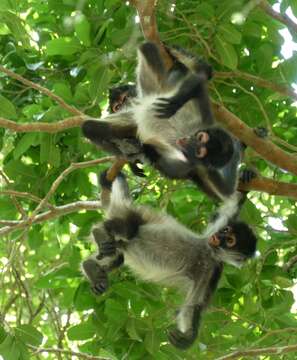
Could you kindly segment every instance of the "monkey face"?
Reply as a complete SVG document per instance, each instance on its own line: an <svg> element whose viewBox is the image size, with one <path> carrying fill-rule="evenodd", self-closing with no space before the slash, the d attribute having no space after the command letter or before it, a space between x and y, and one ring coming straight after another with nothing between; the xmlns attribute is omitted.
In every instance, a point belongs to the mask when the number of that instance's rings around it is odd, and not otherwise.
<svg viewBox="0 0 297 360"><path fill-rule="evenodd" d="M124 105L129 101L128 91L121 93L118 97L111 105L111 109L113 113L115 113L121 110Z"/></svg>
<svg viewBox="0 0 297 360"><path fill-rule="evenodd" d="M213 247L218 248L216 247L221 247L226 249L230 249L235 248L236 244L236 235L235 235L231 226L227 226L212 236L209 240L209 244Z"/></svg>
<svg viewBox="0 0 297 360"><path fill-rule="evenodd" d="M255 256L257 239L255 235L249 226L243 222L236 221L231 223L209 238L208 242L211 247L222 260L236 266L241 266L247 259Z"/></svg>
<svg viewBox="0 0 297 360"><path fill-rule="evenodd" d="M198 164L203 164L206 166L212 166L216 168L224 166L231 158L233 154L234 150L234 145L231 136L222 129L217 127L207 128L209 129L200 130L192 136L178 139L176 143L182 150L185 155L188 159L193 165Z"/></svg>
<svg viewBox="0 0 297 360"><path fill-rule="evenodd" d="M130 100L135 97L136 97L136 89L135 85L123 85L116 87L109 90L109 98L110 110L113 114L119 111L125 106L129 105Z"/></svg>

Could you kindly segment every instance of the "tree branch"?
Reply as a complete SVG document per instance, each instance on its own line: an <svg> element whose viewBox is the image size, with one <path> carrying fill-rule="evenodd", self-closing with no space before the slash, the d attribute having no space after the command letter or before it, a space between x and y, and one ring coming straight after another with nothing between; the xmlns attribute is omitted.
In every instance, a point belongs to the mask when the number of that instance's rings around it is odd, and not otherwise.
<svg viewBox="0 0 297 360"><path fill-rule="evenodd" d="M278 181L274 180L264 177L257 177L253 179L247 184L240 183L238 188L242 191L246 191L253 190L267 193L271 195L283 196L292 198L297 199L297 185Z"/></svg>
<svg viewBox="0 0 297 360"><path fill-rule="evenodd" d="M93 355L89 355L85 353L78 352L70 350L66 350L58 348L40 348L30 345L27 346L36 352L35 353L35 354L44 353L44 352L51 353L61 354L78 357L79 358L89 360L111 360L111 358L94 356Z"/></svg>
<svg viewBox="0 0 297 360"><path fill-rule="evenodd" d="M74 107L69 105L60 97L54 94L53 92L42 86L33 82L10 70L5 68L4 66L0 65L0 71L5 73L8 76L22 83L31 88L35 89L51 98L58 103L62 107L71 113L75 115L83 116L84 114L80 111Z"/></svg>
<svg viewBox="0 0 297 360"><path fill-rule="evenodd" d="M240 358L244 356L250 357L254 357L258 355L261 355L276 354L279 356L286 353L290 352L297 351L297 344L295 345L291 345L279 347L271 347L261 348L246 350L242 350L236 351L227 355L220 357L214 360L227 360L236 359Z"/></svg>
<svg viewBox="0 0 297 360"><path fill-rule="evenodd" d="M294 36L297 32L297 25L289 16L285 14L281 14L274 10L266 0L261 0L258 5L266 14L285 25L291 33Z"/></svg>
<svg viewBox="0 0 297 360"><path fill-rule="evenodd" d="M264 159L278 166L278 167L297 175L297 164L296 157L285 151L280 148L267 139L261 138L254 133L253 129L249 127L236 116L228 110L223 106L217 103L213 102L213 109L217 120L225 125L228 130L236 137L247 145L253 148Z"/></svg>
<svg viewBox="0 0 297 360"><path fill-rule="evenodd" d="M86 116L82 115L80 116L76 116L72 117L53 123L45 123L47 122L39 123L17 123L13 121L0 117L0 127L4 128L9 129L16 132L40 132L55 133L76 127L80 127L85 120Z"/></svg>
<svg viewBox="0 0 297 360"><path fill-rule="evenodd" d="M158 0L130 0L130 2L137 10L140 21L141 27L143 32L144 38L148 41L154 42L158 47L165 65L167 69L171 68L173 64L173 60L166 50L160 38L155 14L155 10Z"/></svg>
<svg viewBox="0 0 297 360"><path fill-rule="evenodd" d="M101 208L101 201L75 201L77 202L70 203L65 205L59 206L37 215L30 221L26 220L22 220L18 221L16 220L9 222L13 225L9 226L6 226L0 229L0 236L4 236L17 230L25 228L32 224L36 224L41 223L45 221L63 216L72 213L83 210L97 210ZM7 220L3 220L4 222Z"/></svg>

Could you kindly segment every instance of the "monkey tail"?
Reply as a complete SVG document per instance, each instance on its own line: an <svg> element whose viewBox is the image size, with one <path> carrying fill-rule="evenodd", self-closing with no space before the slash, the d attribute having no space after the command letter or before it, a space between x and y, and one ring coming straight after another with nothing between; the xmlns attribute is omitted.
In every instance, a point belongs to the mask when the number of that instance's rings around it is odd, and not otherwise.
<svg viewBox="0 0 297 360"><path fill-rule="evenodd" d="M240 205L242 197L242 195L240 192L236 192L226 200L224 202L219 208L214 217L214 221L210 222L203 234L203 237L209 237L223 228L232 220L237 217L240 209Z"/></svg>
<svg viewBox="0 0 297 360"><path fill-rule="evenodd" d="M108 213L117 216L123 213L123 210L127 209L130 205L131 203L131 199L129 193L129 189L125 176L121 173L119 173L117 177L115 179L112 184L110 202Z"/></svg>

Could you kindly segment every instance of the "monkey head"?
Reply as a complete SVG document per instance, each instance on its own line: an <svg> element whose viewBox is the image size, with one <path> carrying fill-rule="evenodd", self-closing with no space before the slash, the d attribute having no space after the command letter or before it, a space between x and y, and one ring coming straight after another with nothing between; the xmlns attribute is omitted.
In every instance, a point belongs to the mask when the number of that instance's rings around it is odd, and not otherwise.
<svg viewBox="0 0 297 360"><path fill-rule="evenodd" d="M248 259L254 257L256 250L257 239L254 233L250 227L246 223L239 221L234 222L230 222L228 226L225 227L213 235L208 239L208 243L214 251L217 256L223 261L239 267Z"/></svg>
<svg viewBox="0 0 297 360"><path fill-rule="evenodd" d="M212 128L201 129L191 136L178 139L177 144L182 150L189 161L194 165L199 163L216 168L224 167L232 157L234 150L234 144L230 135L220 127L210 127Z"/></svg>
<svg viewBox="0 0 297 360"><path fill-rule="evenodd" d="M134 85L123 85L116 87L109 90L109 102L110 110L113 114L121 110L124 106L129 105L131 99L135 97L136 97L136 86Z"/></svg>

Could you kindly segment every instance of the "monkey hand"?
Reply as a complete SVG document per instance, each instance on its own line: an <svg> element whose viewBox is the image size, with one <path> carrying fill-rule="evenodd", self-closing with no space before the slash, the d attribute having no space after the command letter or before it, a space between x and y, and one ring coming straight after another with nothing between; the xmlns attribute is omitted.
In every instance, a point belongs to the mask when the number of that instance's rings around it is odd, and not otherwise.
<svg viewBox="0 0 297 360"><path fill-rule="evenodd" d="M168 339L172 345L180 349L186 349L192 345L195 339L195 336L193 336L192 331L188 331L184 333L177 329L178 328L172 328L168 333Z"/></svg>
<svg viewBox="0 0 297 360"><path fill-rule="evenodd" d="M173 97L167 98L158 98L154 105L154 109L156 112L156 116L159 118L169 118L173 116L183 105L179 99L174 96Z"/></svg>
<svg viewBox="0 0 297 360"><path fill-rule="evenodd" d="M99 260L105 257L111 256L115 255L116 251L116 242L112 240L108 241L105 241L100 243L100 251L96 258Z"/></svg>
<svg viewBox="0 0 297 360"><path fill-rule="evenodd" d="M240 173L239 179L241 183L246 184L250 182L253 178L257 177L257 173L254 170L250 169L243 169Z"/></svg>

